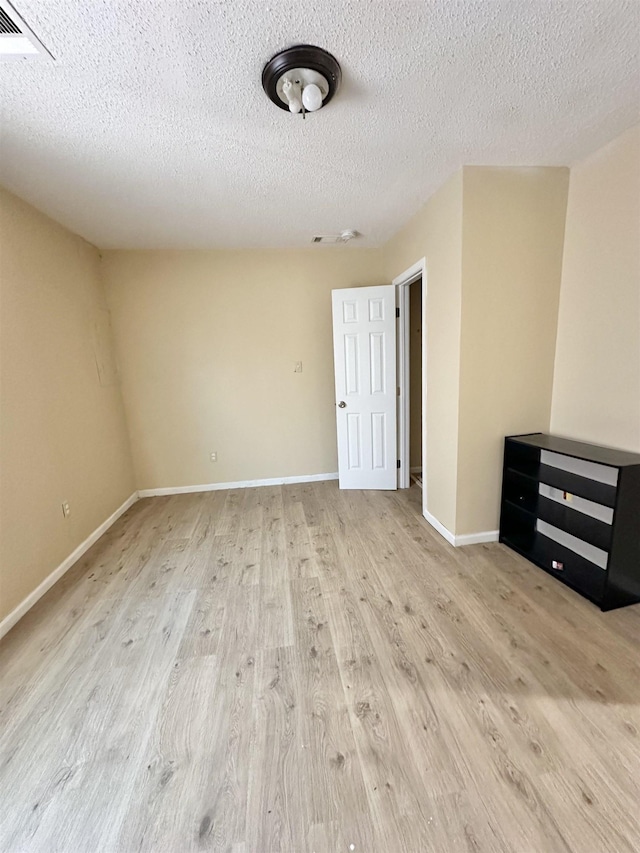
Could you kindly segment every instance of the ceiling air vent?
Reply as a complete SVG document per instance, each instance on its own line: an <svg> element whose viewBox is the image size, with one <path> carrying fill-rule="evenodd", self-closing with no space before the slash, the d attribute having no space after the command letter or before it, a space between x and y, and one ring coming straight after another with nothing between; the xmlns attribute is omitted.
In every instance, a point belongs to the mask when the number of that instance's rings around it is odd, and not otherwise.
<svg viewBox="0 0 640 853"><path fill-rule="evenodd" d="M345 243L354 238L360 236L358 232L350 229L337 234L329 235L319 235L312 237L312 243L317 244L334 244Z"/></svg>
<svg viewBox="0 0 640 853"><path fill-rule="evenodd" d="M25 59L30 59L42 57L54 59L52 55L23 20L8 0L0 0L0 59L4 60Z"/></svg>
<svg viewBox="0 0 640 853"><path fill-rule="evenodd" d="M21 31L17 25L0 6L0 34L21 34Z"/></svg>
<svg viewBox="0 0 640 853"><path fill-rule="evenodd" d="M317 244L335 244L341 242L340 235L317 235L312 238L312 243Z"/></svg>

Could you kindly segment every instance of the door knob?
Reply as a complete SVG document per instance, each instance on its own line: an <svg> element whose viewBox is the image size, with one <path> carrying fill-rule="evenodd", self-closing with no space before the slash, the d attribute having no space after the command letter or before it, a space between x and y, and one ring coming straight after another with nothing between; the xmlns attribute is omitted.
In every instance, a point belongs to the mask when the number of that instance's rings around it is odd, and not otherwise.
<svg viewBox="0 0 640 853"><path fill-rule="evenodd" d="M341 400L338 404L338 407L341 408L345 408L346 406L346 402L342 401Z"/></svg>

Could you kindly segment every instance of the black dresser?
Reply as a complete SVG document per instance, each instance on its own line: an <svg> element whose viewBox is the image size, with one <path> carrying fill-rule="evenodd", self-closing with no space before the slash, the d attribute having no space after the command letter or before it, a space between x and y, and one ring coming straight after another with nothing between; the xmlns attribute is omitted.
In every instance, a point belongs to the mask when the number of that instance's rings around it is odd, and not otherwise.
<svg viewBox="0 0 640 853"><path fill-rule="evenodd" d="M545 434L536 433L505 438L500 528L500 541L606 610L640 602L640 455Z"/></svg>

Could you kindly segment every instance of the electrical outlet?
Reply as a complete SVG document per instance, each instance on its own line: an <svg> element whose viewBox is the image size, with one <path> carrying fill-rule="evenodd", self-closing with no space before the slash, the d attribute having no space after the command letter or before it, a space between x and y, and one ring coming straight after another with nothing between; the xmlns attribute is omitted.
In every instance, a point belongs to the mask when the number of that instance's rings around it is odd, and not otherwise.
<svg viewBox="0 0 640 853"><path fill-rule="evenodd" d="M212 462L216 462L217 460L217 452L211 452L210 455L210 461Z"/></svg>
<svg viewBox="0 0 640 853"><path fill-rule="evenodd" d="M297 373L302 373L302 361L296 361L294 364L294 372Z"/></svg>
<svg viewBox="0 0 640 853"><path fill-rule="evenodd" d="M65 518L69 517L70 513L70 505L68 501L64 501L63 503L62 501L62 509L63 515Z"/></svg>

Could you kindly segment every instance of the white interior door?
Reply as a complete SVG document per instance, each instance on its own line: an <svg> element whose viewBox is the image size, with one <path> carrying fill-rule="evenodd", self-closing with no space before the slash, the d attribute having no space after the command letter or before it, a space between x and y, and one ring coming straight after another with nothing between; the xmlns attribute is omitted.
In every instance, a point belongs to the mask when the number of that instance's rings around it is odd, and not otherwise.
<svg viewBox="0 0 640 853"><path fill-rule="evenodd" d="M395 289L393 285L332 290L334 351L339 481L340 488L388 490L397 489L396 378L396 320Z"/></svg>

